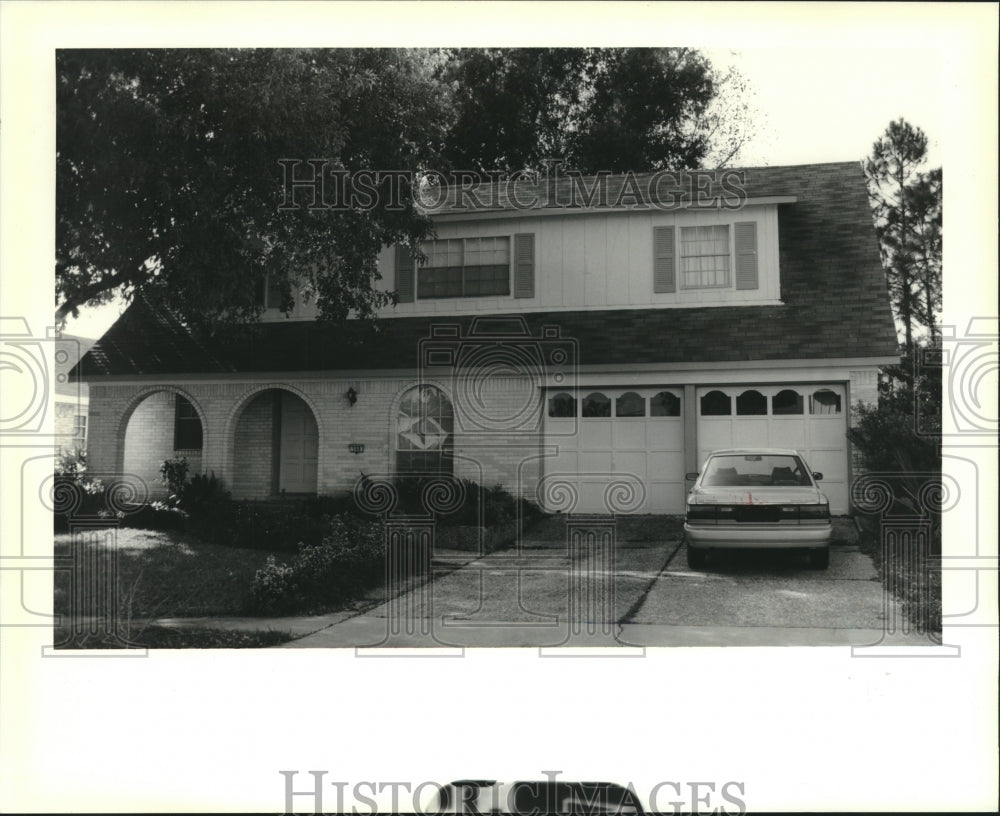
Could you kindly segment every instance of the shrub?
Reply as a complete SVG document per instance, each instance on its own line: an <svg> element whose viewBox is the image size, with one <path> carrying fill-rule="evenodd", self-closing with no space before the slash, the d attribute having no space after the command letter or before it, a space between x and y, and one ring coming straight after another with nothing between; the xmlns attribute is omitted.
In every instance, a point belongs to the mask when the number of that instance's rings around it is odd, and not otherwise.
<svg viewBox="0 0 1000 816"><path fill-rule="evenodd" d="M382 580L385 573L385 554L384 525L379 522L369 522L346 515L324 518L322 539L315 543L303 543L291 565L280 564L274 556L269 556L267 563L256 574L252 584L250 600L251 610L260 613L310 613L341 605Z"/></svg>
<svg viewBox="0 0 1000 816"><path fill-rule="evenodd" d="M69 519L74 516L98 516L104 514L104 486L100 480L92 478L88 473L86 452L80 449L65 452L56 459L53 488L54 526L56 531L65 531L68 527Z"/></svg>
<svg viewBox="0 0 1000 816"><path fill-rule="evenodd" d="M477 526L496 527L514 521L518 516L518 511L525 520L534 520L542 514L539 507L527 499L516 497L500 484L489 487L481 486L472 480L462 479L458 484L463 499L450 511L440 510L433 513L426 505L424 499L426 486L434 481L434 477L424 476L397 477L395 484L400 500L395 513L399 515L425 515L432 514L441 526Z"/></svg>
<svg viewBox="0 0 1000 816"><path fill-rule="evenodd" d="M161 463L159 470L161 482L168 487L168 501L175 506L180 502L187 479L189 466L185 457L166 459Z"/></svg>

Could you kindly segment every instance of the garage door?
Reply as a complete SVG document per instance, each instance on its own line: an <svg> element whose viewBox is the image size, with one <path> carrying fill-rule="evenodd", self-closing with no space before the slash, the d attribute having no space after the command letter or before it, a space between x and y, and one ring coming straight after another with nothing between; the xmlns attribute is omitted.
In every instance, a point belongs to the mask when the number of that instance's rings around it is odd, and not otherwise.
<svg viewBox="0 0 1000 816"><path fill-rule="evenodd" d="M829 499L832 514L848 513L848 469L846 427L846 391L842 384L801 385L783 384L774 386L732 386L699 388L697 392L698 406L698 462L700 467L709 452L716 449L739 447L780 447L801 451L812 470L824 474L819 486Z"/></svg>
<svg viewBox="0 0 1000 816"><path fill-rule="evenodd" d="M603 513L682 513L684 504L683 431L682 389L659 388L553 390L546 393L546 454L539 494L542 503L550 512Z"/></svg>

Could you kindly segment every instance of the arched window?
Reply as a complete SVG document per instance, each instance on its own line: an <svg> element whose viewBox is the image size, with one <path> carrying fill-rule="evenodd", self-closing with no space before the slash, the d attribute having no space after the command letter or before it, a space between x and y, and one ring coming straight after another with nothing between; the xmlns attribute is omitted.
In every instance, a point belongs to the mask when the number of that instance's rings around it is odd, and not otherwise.
<svg viewBox="0 0 1000 816"><path fill-rule="evenodd" d="M732 412L730 396L718 390L713 390L704 395L701 399L701 416L729 416Z"/></svg>
<svg viewBox="0 0 1000 816"><path fill-rule="evenodd" d="M781 391L772 398L772 415L800 415L804 412L802 395L792 389L786 389Z"/></svg>
<svg viewBox="0 0 1000 816"><path fill-rule="evenodd" d="M736 402L737 411L737 415L767 415L767 401L765 396L758 391L754 390L748 390L739 395Z"/></svg>
<svg viewBox="0 0 1000 816"><path fill-rule="evenodd" d="M453 439L454 421L451 403L441 390L432 385L424 385L409 390L401 400L397 416L396 433L396 470L402 474L436 474L453 472Z"/></svg>
<svg viewBox="0 0 1000 816"><path fill-rule="evenodd" d="M555 418L571 418L577 415L576 398L568 393L562 392L550 397L548 401L548 416Z"/></svg>
<svg viewBox="0 0 1000 816"><path fill-rule="evenodd" d="M582 416L585 418L609 418L611 415L611 400L604 394L597 391L586 396L582 402Z"/></svg>
<svg viewBox="0 0 1000 816"><path fill-rule="evenodd" d="M616 402L616 417L642 417L646 415L645 399L636 392L627 392L617 397Z"/></svg>
<svg viewBox="0 0 1000 816"><path fill-rule="evenodd" d="M680 417L680 399L672 393L667 391L656 393L650 400L650 415L654 417Z"/></svg>
<svg viewBox="0 0 1000 816"><path fill-rule="evenodd" d="M810 414L841 414L841 399L839 395L828 389L820 389L813 393L810 398Z"/></svg>

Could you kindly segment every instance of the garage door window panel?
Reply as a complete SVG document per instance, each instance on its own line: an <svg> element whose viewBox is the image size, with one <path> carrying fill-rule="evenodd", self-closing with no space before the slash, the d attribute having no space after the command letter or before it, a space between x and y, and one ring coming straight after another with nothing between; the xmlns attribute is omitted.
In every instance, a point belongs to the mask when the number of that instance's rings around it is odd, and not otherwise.
<svg viewBox="0 0 1000 816"><path fill-rule="evenodd" d="M626 418L645 417L646 413L646 409L645 398L635 392L627 392L616 398L616 416Z"/></svg>
<svg viewBox="0 0 1000 816"><path fill-rule="evenodd" d="M715 390L707 393L701 399L701 408L700 412L702 416L730 416L732 413L731 396L721 391Z"/></svg>
<svg viewBox="0 0 1000 816"><path fill-rule="evenodd" d="M737 415L742 416L767 416L767 398L757 390L748 390L739 395L736 402L737 411Z"/></svg>
<svg viewBox="0 0 1000 816"><path fill-rule="evenodd" d="M804 412L804 401L802 395L796 391L791 389L786 389L777 393L772 399L772 414L776 416L789 415L802 415Z"/></svg>
<svg viewBox="0 0 1000 816"><path fill-rule="evenodd" d="M681 405L680 398L670 392L664 391L656 394L650 398L650 416L655 417L680 417L681 413Z"/></svg>
<svg viewBox="0 0 1000 816"><path fill-rule="evenodd" d="M582 418L611 418L611 400L605 394L598 392L594 392L583 398L582 405Z"/></svg>
<svg viewBox="0 0 1000 816"><path fill-rule="evenodd" d="M841 413L841 399L839 395L827 389L822 389L813 393L810 397L810 413L813 415L836 415Z"/></svg>
<svg viewBox="0 0 1000 816"><path fill-rule="evenodd" d="M573 418L577 416L577 401L575 397L567 393L559 393L549 398L548 403L548 416L554 418Z"/></svg>

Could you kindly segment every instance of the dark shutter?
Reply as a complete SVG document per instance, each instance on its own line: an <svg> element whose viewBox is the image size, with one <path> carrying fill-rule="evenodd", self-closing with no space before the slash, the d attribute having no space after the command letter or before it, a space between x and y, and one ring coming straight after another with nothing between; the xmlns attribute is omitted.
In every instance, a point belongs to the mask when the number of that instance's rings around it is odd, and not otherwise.
<svg viewBox="0 0 1000 816"><path fill-rule="evenodd" d="M535 294L535 280L534 234L527 233L514 235L514 298L533 298Z"/></svg>
<svg viewBox="0 0 1000 816"><path fill-rule="evenodd" d="M674 227L654 227L654 293L672 293L676 291L675 259L675 234Z"/></svg>
<svg viewBox="0 0 1000 816"><path fill-rule="evenodd" d="M756 222L742 222L734 224L735 236L736 266L736 290L750 290L758 288L758 276L756 226Z"/></svg>
<svg viewBox="0 0 1000 816"><path fill-rule="evenodd" d="M403 245L397 244L395 248L395 290L398 296L398 301L402 303L409 303L414 301L414 259L409 249Z"/></svg>

